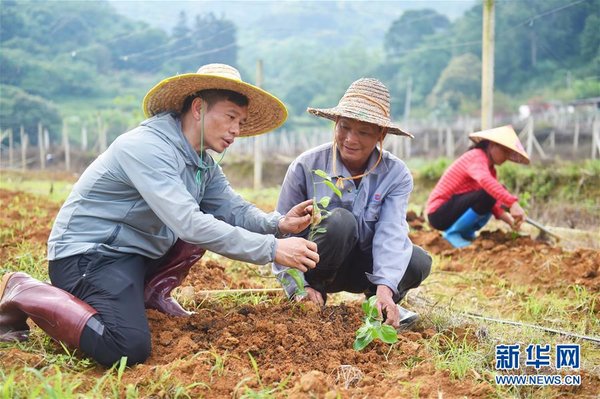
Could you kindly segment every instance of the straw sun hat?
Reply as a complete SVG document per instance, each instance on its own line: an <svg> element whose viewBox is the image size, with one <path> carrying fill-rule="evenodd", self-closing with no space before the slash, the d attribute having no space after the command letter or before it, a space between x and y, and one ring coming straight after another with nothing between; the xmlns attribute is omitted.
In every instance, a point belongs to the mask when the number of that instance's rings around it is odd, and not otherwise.
<svg viewBox="0 0 600 399"><path fill-rule="evenodd" d="M386 86L378 80L373 78L361 78L351 84L341 99L336 107L326 109L308 108L307 111L314 115L336 121L338 117L345 117L387 128L387 132L396 135L402 135L414 138L412 134L406 132L390 119L390 95Z"/></svg>
<svg viewBox="0 0 600 399"><path fill-rule="evenodd" d="M483 140L491 141L501 145L511 151L510 154L509 159L514 162L524 164L530 164L530 159L512 126L510 125L500 127L472 133L468 136L473 142L478 143Z"/></svg>
<svg viewBox="0 0 600 399"><path fill-rule="evenodd" d="M173 76L163 80L151 89L146 95L143 101L143 108L145 115L149 117L165 111L181 112L184 101L188 96L201 90L212 89L222 89L229 90L245 95L249 100L247 121L241 127L240 136L252 136L262 134L281 126L287 118L287 111L285 106L278 98L263 90L242 80L238 70L228 65L222 64L208 64L199 68L197 72Z"/></svg>

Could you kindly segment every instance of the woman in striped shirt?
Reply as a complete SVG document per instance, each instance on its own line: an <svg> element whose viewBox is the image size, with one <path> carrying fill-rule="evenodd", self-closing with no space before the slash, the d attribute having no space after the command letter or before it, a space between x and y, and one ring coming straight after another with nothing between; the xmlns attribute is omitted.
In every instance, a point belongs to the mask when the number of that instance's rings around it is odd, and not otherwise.
<svg viewBox="0 0 600 399"><path fill-rule="evenodd" d="M510 193L497 179L495 165L500 165L507 160L529 165L529 158L511 125L496 128L470 134L469 138L476 144L453 162L443 175L428 198L426 211L430 225L436 229L443 231L444 238L457 248L466 247L475 237L475 233L487 223L492 215L508 224L514 229L518 229L526 215L518 202L518 198Z"/></svg>

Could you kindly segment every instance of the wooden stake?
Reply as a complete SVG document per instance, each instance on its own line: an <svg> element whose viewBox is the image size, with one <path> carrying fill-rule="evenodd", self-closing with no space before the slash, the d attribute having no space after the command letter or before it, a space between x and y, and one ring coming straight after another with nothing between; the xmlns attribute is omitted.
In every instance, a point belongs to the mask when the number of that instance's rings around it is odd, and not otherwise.
<svg viewBox="0 0 600 399"><path fill-rule="evenodd" d="M13 133L12 128L8 130L9 152L9 163L8 168L13 168L14 158L13 149L14 151Z"/></svg>
<svg viewBox="0 0 600 399"><path fill-rule="evenodd" d="M46 165L46 161L45 148L43 134L43 130L41 122L39 122L38 125L38 143L40 162L40 167L43 171L44 170Z"/></svg>
<svg viewBox="0 0 600 399"><path fill-rule="evenodd" d="M23 125L21 125L20 128L20 132L21 154L21 168L23 172L26 171L27 166L26 153L27 151L28 137L25 133Z"/></svg>
<svg viewBox="0 0 600 399"><path fill-rule="evenodd" d="M495 17L494 0L483 0L483 7L482 47L482 72L481 95L481 129L485 130L493 127L493 104L494 82L494 48L495 42L494 33Z"/></svg>
<svg viewBox="0 0 600 399"><path fill-rule="evenodd" d="M65 167L66 171L70 171L70 147L68 134L67 123L66 121L63 121L63 133L62 131L63 138L63 142L65 158Z"/></svg>

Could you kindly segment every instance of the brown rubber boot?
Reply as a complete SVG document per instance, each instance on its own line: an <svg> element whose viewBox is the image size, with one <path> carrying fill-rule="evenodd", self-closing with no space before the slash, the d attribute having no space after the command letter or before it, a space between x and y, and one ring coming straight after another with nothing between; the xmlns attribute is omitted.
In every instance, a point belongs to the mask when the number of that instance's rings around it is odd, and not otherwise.
<svg viewBox="0 0 600 399"><path fill-rule="evenodd" d="M27 339L29 332L29 327L26 322L29 316L38 326L54 339L63 342L73 348L78 348L81 334L87 322L97 311L88 304L61 289L39 281L22 272L6 273L0 284L0 342L4 342L17 340L21 341Z"/></svg>
<svg viewBox="0 0 600 399"><path fill-rule="evenodd" d="M197 262L206 251L197 245L187 243L181 240L177 240L175 244L163 258L155 273L146 277L145 288L144 293L145 307L158 310L163 313L173 316L190 316L193 312L186 311L176 300L171 297L171 291L180 285L189 272L191 266Z"/></svg>

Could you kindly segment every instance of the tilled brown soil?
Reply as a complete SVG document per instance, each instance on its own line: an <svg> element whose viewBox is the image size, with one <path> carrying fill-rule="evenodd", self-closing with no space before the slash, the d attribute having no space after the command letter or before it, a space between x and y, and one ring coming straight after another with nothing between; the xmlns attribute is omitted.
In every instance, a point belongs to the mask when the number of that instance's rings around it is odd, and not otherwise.
<svg viewBox="0 0 600 399"><path fill-rule="evenodd" d="M413 214L408 214L409 222L412 228L410 236L413 243L424 247L431 253L450 258L443 270L462 272L467 272L475 268L489 270L515 284L526 286L530 285L547 290L576 284L584 286L593 292L600 292L600 250L580 248L570 252L550 242L535 240L528 236L519 236L515 238L509 233L501 231L484 231L470 246L460 249L455 249L437 232L425 228L423 219Z"/></svg>
<svg viewBox="0 0 600 399"><path fill-rule="evenodd" d="M462 380L452 378L449 372L436 369L425 344L436 334L463 335L471 342L481 339L472 326L436 331L422 323L415 330L399 334L399 343L392 347L375 342L359 353L352 349L355 331L361 323L360 302L349 302L320 309L308 303L290 303L280 300L241 305L208 298L194 298L200 303L197 313L188 318L169 317L152 310L148 311L153 347L151 358L144 364L127 369L122 383L136 385L141 393L160 381L162 389L152 397L174 397L176 383L189 387L192 397L223 398L239 397L250 392L272 389L273 396L287 396L295 398L368 398L460 398L495 397L489 375L480 375L473 370ZM420 218L409 214L412 241L433 253L450 258L444 269L467 273L474 268L490 270L514 284L531 286L543 290L563 289L573 284L583 285L596 294L600 287L600 251L581 249L569 251L524 237L513 239L511 235L501 232L486 232L467 249L453 250L437 232L429 231ZM50 223L59 207L44 203L32 196L0 190L3 207L15 203L43 209L14 236L4 237L0 247L2 256L11 256L20 241L27 240L43 243L47 239ZM223 264L205 258L193 267L183 286L193 288L192 293L212 289L261 287L260 282L232 279ZM8 347L0 350L3 368L47 365L43 356ZM595 397L600 381L599 376L581 372L584 385L556 388L556 397ZM22 215L14 205L9 212L1 212L0 227L4 228L19 222ZM85 374L81 388L91 387L106 370L96 366ZM287 379L287 383L276 388L277 383Z"/></svg>

